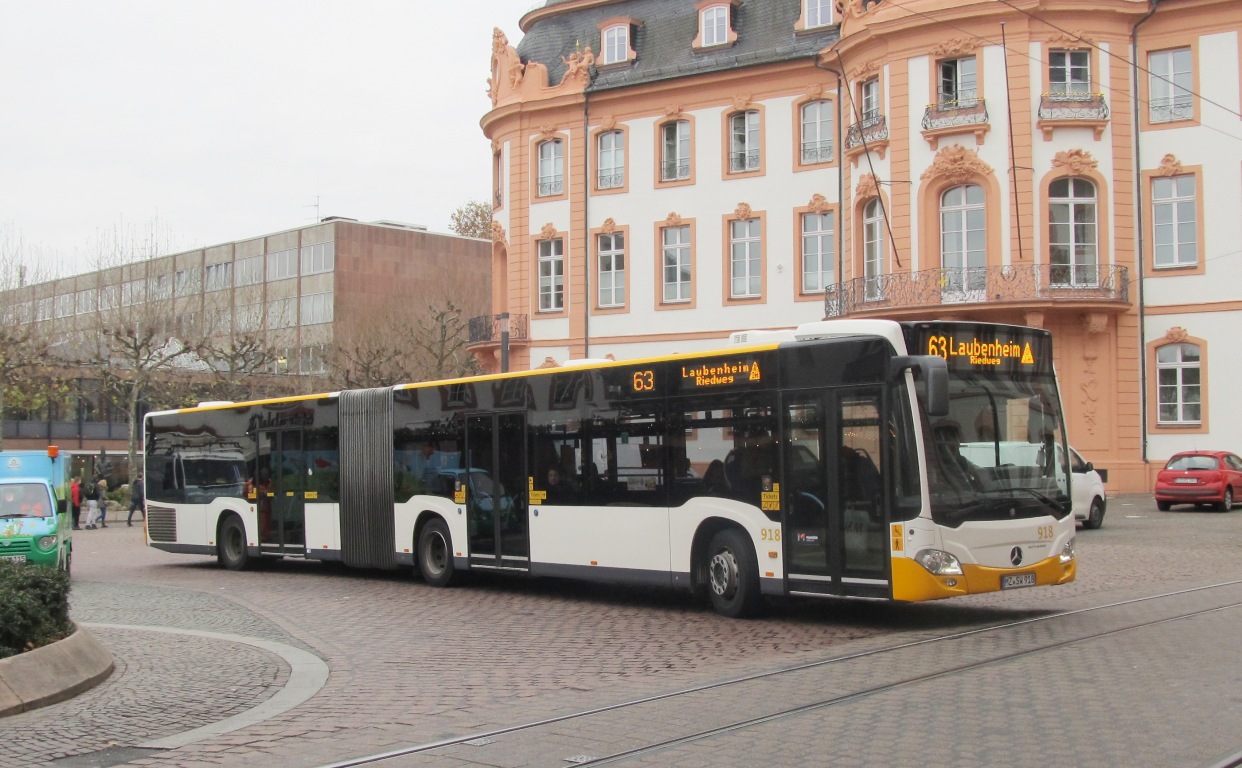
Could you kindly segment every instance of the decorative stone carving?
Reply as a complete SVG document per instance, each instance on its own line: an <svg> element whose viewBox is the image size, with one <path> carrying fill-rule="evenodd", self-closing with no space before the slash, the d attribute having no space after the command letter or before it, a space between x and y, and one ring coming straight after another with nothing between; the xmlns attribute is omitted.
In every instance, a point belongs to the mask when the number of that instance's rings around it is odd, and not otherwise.
<svg viewBox="0 0 1242 768"><path fill-rule="evenodd" d="M1063 33L1046 38L1046 42L1049 48L1070 50L1091 48L1095 46L1096 41L1094 37L1088 35L1082 30L1075 30L1074 32L1068 33Z"/></svg>
<svg viewBox="0 0 1242 768"><path fill-rule="evenodd" d="M749 221L753 216L751 206L747 203L741 201L735 209L734 215L736 219L743 221Z"/></svg>
<svg viewBox="0 0 1242 768"><path fill-rule="evenodd" d="M545 141L554 137L556 133L556 126L551 123L542 123L539 128L538 138L542 141Z"/></svg>
<svg viewBox="0 0 1242 768"><path fill-rule="evenodd" d="M808 211L814 213L821 214L827 212L830 208L827 199L821 194L815 193L811 198L808 204Z"/></svg>
<svg viewBox="0 0 1242 768"><path fill-rule="evenodd" d="M680 105L671 105L665 108L665 117L672 120L680 119L684 113L684 107Z"/></svg>
<svg viewBox="0 0 1242 768"><path fill-rule="evenodd" d="M615 233L617 228L616 224L613 218L609 217L604 221L601 229L604 234L610 235Z"/></svg>
<svg viewBox="0 0 1242 768"><path fill-rule="evenodd" d="M1168 329L1165 336L1165 340L1171 343L1183 343L1188 337L1188 332L1183 327L1175 326Z"/></svg>
<svg viewBox="0 0 1242 768"><path fill-rule="evenodd" d="M1051 163L1053 168L1065 168L1074 174L1081 174L1087 171L1095 170L1099 162L1087 151L1082 148L1058 152Z"/></svg>
<svg viewBox="0 0 1242 768"><path fill-rule="evenodd" d="M578 81L585 85L590 82L590 70L595 61L595 57L589 44L582 52L573 51L566 57L562 57L562 61L567 67L561 81L562 84L569 81Z"/></svg>
<svg viewBox="0 0 1242 768"><path fill-rule="evenodd" d="M932 49L932 54L936 59L949 58L954 58L966 55L973 54L977 49L979 44L977 39L969 38L952 38L934 46Z"/></svg>
<svg viewBox="0 0 1242 768"><path fill-rule="evenodd" d="M1182 173L1182 165L1172 153L1165 155L1161 161L1158 169L1156 175L1165 177L1177 175Z"/></svg>
<svg viewBox="0 0 1242 768"><path fill-rule="evenodd" d="M547 222L542 228L540 232L540 239L547 240L555 239L557 236L557 229L551 222Z"/></svg>
<svg viewBox="0 0 1242 768"><path fill-rule="evenodd" d="M499 221L493 220L491 224L491 239L494 244L502 244L507 246L507 235L505 230Z"/></svg>
<svg viewBox="0 0 1242 768"><path fill-rule="evenodd" d="M503 144L497 139L493 139L491 142L491 148L493 154L499 153Z"/></svg>
<svg viewBox="0 0 1242 768"><path fill-rule="evenodd" d="M1087 334L1101 334L1107 332L1108 328L1108 315L1104 313L1087 313L1083 315L1083 328Z"/></svg>
<svg viewBox="0 0 1242 768"><path fill-rule="evenodd" d="M611 131L616 127L617 121L615 117L610 115L603 118L600 122L600 130L605 131Z"/></svg>
<svg viewBox="0 0 1242 768"><path fill-rule="evenodd" d="M822 98L824 91L824 85L821 83L815 83L807 87L806 91L807 97L813 100L818 100Z"/></svg>
<svg viewBox="0 0 1242 768"><path fill-rule="evenodd" d="M858 182L855 188L855 198L858 200L863 200L874 197L878 195L878 184L874 175L870 174L862 174L859 178Z"/></svg>
<svg viewBox="0 0 1242 768"><path fill-rule="evenodd" d="M679 226L682 224L683 220L681 216L675 212L670 212L664 221L665 226Z"/></svg>
<svg viewBox="0 0 1242 768"><path fill-rule="evenodd" d="M554 358L550 356L546 356L544 360L536 369L548 369L561 367L560 363Z"/></svg>
<svg viewBox="0 0 1242 768"><path fill-rule="evenodd" d="M995 171L979 157L977 153L957 144L940 149L933 159L932 165L923 172L920 179L924 181L935 178L943 178L954 184L961 184L974 175L991 176Z"/></svg>
<svg viewBox="0 0 1242 768"><path fill-rule="evenodd" d="M850 72L848 77L852 81L859 82L864 81L877 74L880 68L880 61L875 59L864 63Z"/></svg>
<svg viewBox="0 0 1242 768"><path fill-rule="evenodd" d="M740 111L747 109L752 103L752 98L751 94L742 94L733 96L732 101L735 110Z"/></svg>
<svg viewBox="0 0 1242 768"><path fill-rule="evenodd" d="M1082 359L1084 364L1082 380L1079 385L1079 389L1082 395L1080 402L1080 415L1088 433L1094 434L1098 419L1099 392L1101 387L1098 373L1094 367L1098 357L1094 352L1084 351Z"/></svg>
<svg viewBox="0 0 1242 768"><path fill-rule="evenodd" d="M493 33L493 45L492 54L497 57L502 56L509 45L507 37L500 28L495 27Z"/></svg>

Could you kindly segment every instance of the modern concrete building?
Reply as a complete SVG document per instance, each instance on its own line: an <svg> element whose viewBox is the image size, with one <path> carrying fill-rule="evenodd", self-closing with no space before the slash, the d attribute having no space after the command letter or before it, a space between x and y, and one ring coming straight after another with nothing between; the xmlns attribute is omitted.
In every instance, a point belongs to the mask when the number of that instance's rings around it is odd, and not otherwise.
<svg viewBox="0 0 1242 768"><path fill-rule="evenodd" d="M428 231L424 227L384 221L366 223L332 216L317 224L223 244L195 249L23 287L0 294L0 305L13 322L29 323L60 344L88 345L116 312L154 321L158 333L175 338L253 335L281 352L266 371L274 376L324 374L324 354L343 324L401 301L415 303L457 295L472 302L465 306L467 318L487 312L491 277L488 241ZM124 444L127 416L98 396L89 371L83 373L81 395L20 419L5 418L5 447L40 447L54 441L67 448L117 448ZM462 292L460 286L478 286L477 290Z"/></svg>
<svg viewBox="0 0 1242 768"><path fill-rule="evenodd" d="M493 307L512 323L507 352L513 368L578 357L627 356L704 348L741 329L786 327L824 317L950 318L1030 324L1053 330L1071 444L1105 470L1113 491L1145 491L1163 460L1177 449L1209 446L1242 452L1241 407L1225 385L1242 374L1230 340L1242 319L1238 242L1242 241L1242 5L1233 0L901 0L550 0L522 17L523 38L515 49L497 29L491 57L491 110L481 119L494 156ZM501 347L496 318L480 318L473 349L495 368Z"/></svg>

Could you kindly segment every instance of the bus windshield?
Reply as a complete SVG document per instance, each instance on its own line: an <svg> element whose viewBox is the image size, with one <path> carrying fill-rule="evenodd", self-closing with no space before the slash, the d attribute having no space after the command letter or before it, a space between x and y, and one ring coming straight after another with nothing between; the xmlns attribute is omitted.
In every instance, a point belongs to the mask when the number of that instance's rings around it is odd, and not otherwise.
<svg viewBox="0 0 1242 768"><path fill-rule="evenodd" d="M1054 382L1049 376L1017 379L972 374L953 376L950 386L950 415L932 419L924 431L932 516L936 521L953 527L967 521L1034 517L1051 515L1059 519L1070 511L1067 461Z"/></svg>

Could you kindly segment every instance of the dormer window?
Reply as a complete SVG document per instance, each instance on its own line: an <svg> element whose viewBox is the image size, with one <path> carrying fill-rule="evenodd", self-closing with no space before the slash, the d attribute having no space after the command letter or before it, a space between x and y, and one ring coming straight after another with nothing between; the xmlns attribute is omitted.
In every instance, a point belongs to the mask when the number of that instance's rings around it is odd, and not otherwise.
<svg viewBox="0 0 1242 768"><path fill-rule="evenodd" d="M629 59L629 34L628 25L617 25L608 28L603 32L602 49L602 64L612 64L624 62Z"/></svg>
<svg viewBox="0 0 1242 768"><path fill-rule="evenodd" d="M805 0L805 28L809 29L828 26L834 23L832 14L833 0Z"/></svg>
<svg viewBox="0 0 1242 768"><path fill-rule="evenodd" d="M726 46L733 44L737 39L737 33L732 29L731 18L731 3L718 0L701 0L695 5L699 15L699 31L692 47L697 50Z"/></svg>

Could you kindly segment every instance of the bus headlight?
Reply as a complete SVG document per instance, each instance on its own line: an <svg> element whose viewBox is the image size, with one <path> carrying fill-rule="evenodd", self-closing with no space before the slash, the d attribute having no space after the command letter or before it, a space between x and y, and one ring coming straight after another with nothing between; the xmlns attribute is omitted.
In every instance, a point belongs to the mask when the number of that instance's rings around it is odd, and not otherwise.
<svg viewBox="0 0 1242 768"><path fill-rule="evenodd" d="M918 552L915 556L915 560L931 573L935 575L959 575L963 573L960 563L956 557L947 552L933 549L926 549Z"/></svg>
<svg viewBox="0 0 1242 768"><path fill-rule="evenodd" d="M1076 537L1071 537L1066 543L1060 555L1060 564L1067 564L1075 559L1075 545Z"/></svg>
<svg viewBox="0 0 1242 768"><path fill-rule="evenodd" d="M56 535L42 536L36 540L36 547L42 550L50 550L55 548L57 540Z"/></svg>

